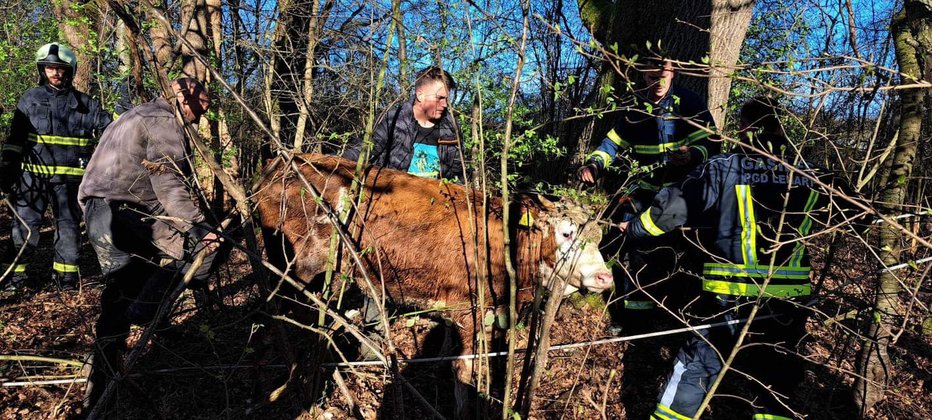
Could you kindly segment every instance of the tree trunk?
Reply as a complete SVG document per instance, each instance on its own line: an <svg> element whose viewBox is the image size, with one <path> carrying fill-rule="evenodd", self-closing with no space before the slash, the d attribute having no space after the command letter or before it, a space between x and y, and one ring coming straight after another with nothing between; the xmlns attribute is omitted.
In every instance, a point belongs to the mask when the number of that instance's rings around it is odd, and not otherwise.
<svg viewBox="0 0 932 420"><path fill-rule="evenodd" d="M675 83L688 89L707 99L717 124L722 124L724 105L727 101L731 81L729 75L737 60L755 4L755 0L671 0L647 2L636 0L577 0L584 23L592 31L593 35L614 58L653 55L658 55L678 61L680 70ZM636 74L618 74L616 66L626 73L624 63L605 62L601 71L599 86L613 86L614 92L604 89L596 100L596 107L606 106L609 95L623 94L626 80L638 81ZM602 138L614 122L612 118L603 118L596 122L594 133L596 142Z"/></svg>
<svg viewBox="0 0 932 420"><path fill-rule="evenodd" d="M175 55L175 51L171 44L170 31L164 27L164 23L155 17L154 13L149 12L147 15L148 20L154 22L149 29L149 35L154 53L155 63L164 74L171 74Z"/></svg>
<svg viewBox="0 0 932 420"><path fill-rule="evenodd" d="M209 56L208 47L208 36L209 30L207 20L207 7L206 0L185 0L182 6L181 20L182 24L181 35L191 44L190 48L185 44L181 44L182 74L195 79L203 83L207 80L207 70L205 65L195 58L194 51L205 57Z"/></svg>
<svg viewBox="0 0 932 420"><path fill-rule="evenodd" d="M708 87L708 106L714 120L720 127L724 125L725 119L725 111L730 94L731 76L739 55L753 12L755 0L712 0L712 11L709 57L711 66Z"/></svg>
<svg viewBox="0 0 932 420"><path fill-rule="evenodd" d="M893 273L884 270L880 277L873 310L865 335L867 339L860 353L857 367L859 374L855 386L855 401L863 415L883 398L883 392L892 376L892 370L887 349L896 334L903 315L898 294L903 291L901 283ZM899 136L895 149L880 202L886 203L885 213L895 215L903 211L911 178L913 164L921 138L924 103L926 94L924 89L908 89L902 91ZM922 0L907 0L902 11L895 16L892 25L896 56L903 77L902 84L930 79L928 56L932 48L932 6ZM900 263L900 255L904 245L902 233L885 223L881 229L879 255L884 266L892 266Z"/></svg>
<svg viewBox="0 0 932 420"><path fill-rule="evenodd" d="M96 8L92 7L94 3L76 2L69 0L55 0L50 2L61 31L66 41L75 53L78 63L77 70L73 80L74 88L87 93L91 90L91 82L96 64L96 52L89 50L95 43L88 42L94 36L99 20Z"/></svg>
<svg viewBox="0 0 932 420"><path fill-rule="evenodd" d="M311 0L311 16L308 21L307 34L307 41L305 57L302 95L300 99L299 115L295 130L294 149L301 152L306 134L311 106L314 96L314 63L316 56L316 51L324 25L333 6L333 1L326 1L321 8L321 0Z"/></svg>
<svg viewBox="0 0 932 420"><path fill-rule="evenodd" d="M274 57L269 89L272 102L278 108L271 111L278 114L272 118L278 120L278 137L285 147L292 147L295 137L300 113L299 100L295 92L300 92L306 63L308 33L311 17L308 11L312 9L313 0L283 0L278 3L279 13L278 23L273 36L273 53Z"/></svg>

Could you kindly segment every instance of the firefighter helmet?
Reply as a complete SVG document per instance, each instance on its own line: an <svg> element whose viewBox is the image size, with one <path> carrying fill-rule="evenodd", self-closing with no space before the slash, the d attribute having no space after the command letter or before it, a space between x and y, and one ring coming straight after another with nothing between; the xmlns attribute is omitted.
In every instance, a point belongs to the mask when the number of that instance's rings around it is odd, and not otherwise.
<svg viewBox="0 0 932 420"><path fill-rule="evenodd" d="M54 42L42 46L36 53L35 58L39 74L40 82L45 80L44 66L49 65L65 65L70 67L70 73L69 78L74 77L77 69L77 59L74 53L68 46Z"/></svg>

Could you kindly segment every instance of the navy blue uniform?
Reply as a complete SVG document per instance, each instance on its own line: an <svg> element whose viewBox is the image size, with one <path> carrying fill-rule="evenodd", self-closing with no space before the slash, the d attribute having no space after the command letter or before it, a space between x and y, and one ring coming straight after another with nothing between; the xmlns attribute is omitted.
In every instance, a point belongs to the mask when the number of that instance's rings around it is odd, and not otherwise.
<svg viewBox="0 0 932 420"><path fill-rule="evenodd" d="M709 138L716 127L704 101L692 92L673 86L668 94L656 104L641 102L623 110L599 147L589 155L588 163L595 166L600 173L624 156L634 162L632 170L641 174L637 184L621 198L624 204L620 206L614 203L607 213L614 222L622 221L646 207L661 188L681 181L695 167L720 152L720 143ZM636 249L626 250L629 262L628 273L623 272L617 264L613 270L614 277L623 281L625 309L638 311L655 307L654 300L647 295L646 288L654 299L662 300L665 294L662 282L674 272L679 253L669 241L659 240ZM603 250L609 258L621 251L621 239L611 230L604 238ZM688 164L677 166L668 163L669 152L687 146L691 158ZM664 267L649 261L667 261ZM632 318L635 312L626 311L625 317ZM644 325L644 322L630 322L631 326Z"/></svg>
<svg viewBox="0 0 932 420"><path fill-rule="evenodd" d="M802 239L835 221L843 222L850 213L835 207L831 194L809 178L776 161L760 156L740 154L724 154L713 158L693 171L681 185L665 188L657 194L651 207L630 223L626 234L634 239L661 236L683 225L698 228L700 242L708 253L702 269L702 299L697 310L717 321L745 318L757 300L761 298L762 310L757 314L775 317L753 322L746 343L763 344L742 349L736 367L773 388L759 392L763 406L756 418L788 419L791 414L773 395L791 396L795 387L803 378L801 364L793 353L805 333L806 310L796 301L811 294L809 257ZM706 330L691 337L680 351L652 419L679 419L693 416L722 368L722 357L727 357L736 341L741 324L726 328ZM825 173L800 162L796 169L835 188L845 187ZM789 350L775 351L774 346Z"/></svg>
<svg viewBox="0 0 932 420"><path fill-rule="evenodd" d="M29 90L20 99L12 121L10 135L3 147L3 164L6 168L6 176L19 177L18 181L6 180L15 185L12 197L13 206L25 224L14 218L12 237L17 250L25 246L23 256L14 269L20 280L24 279L26 268L38 242L42 219L47 207L51 204L56 226L53 271L57 276L71 282L76 281L78 270L79 231L80 209L77 202L77 190L99 135L112 119L100 104L85 94L69 87L56 89L46 84Z"/></svg>

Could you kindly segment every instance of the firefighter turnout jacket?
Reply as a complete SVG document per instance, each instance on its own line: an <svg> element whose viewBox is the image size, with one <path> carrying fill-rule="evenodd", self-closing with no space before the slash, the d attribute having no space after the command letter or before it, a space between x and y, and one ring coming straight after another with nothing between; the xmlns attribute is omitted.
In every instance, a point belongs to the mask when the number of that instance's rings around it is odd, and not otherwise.
<svg viewBox="0 0 932 420"><path fill-rule="evenodd" d="M629 223L627 235L634 238L658 236L684 225L698 228L700 242L711 255L703 265L703 290L715 294L755 297L759 296L785 298L810 295L811 291L809 258L803 240L813 232L830 226L831 221L852 222L851 212L843 212L832 196L835 190L851 194L845 185L826 172L801 162L795 164L795 170L777 160L754 154L731 153L717 156L695 169L681 185L665 188L657 194L651 207ZM820 182L833 188L821 188Z"/></svg>
<svg viewBox="0 0 932 420"><path fill-rule="evenodd" d="M70 87L56 89L47 84L29 90L21 97L12 121L10 137L3 147L3 163L15 165L21 161L21 169L53 183L70 182L79 183L101 132L111 121L110 115L102 109L101 105L87 95Z"/></svg>
<svg viewBox="0 0 932 420"><path fill-rule="evenodd" d="M655 192L661 188L679 181L698 164L719 153L721 144L708 138L716 126L703 100L690 91L673 86L668 94L655 105L636 98L634 104L622 110L616 123L596 150L589 155L588 163L595 165L599 173L612 165L616 158L625 154L637 163L632 171L644 174L638 184L638 188ZM666 165L669 152L679 149L682 146L688 146L692 164L680 166Z"/></svg>

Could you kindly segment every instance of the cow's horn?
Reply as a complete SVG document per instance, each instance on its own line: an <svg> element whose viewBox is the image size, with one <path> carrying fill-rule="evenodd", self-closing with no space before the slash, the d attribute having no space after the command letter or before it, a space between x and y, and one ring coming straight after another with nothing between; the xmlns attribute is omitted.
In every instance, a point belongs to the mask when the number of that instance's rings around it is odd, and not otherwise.
<svg viewBox="0 0 932 420"><path fill-rule="evenodd" d="M538 200L546 211L552 211L556 208L556 204L554 203L548 199L542 194L537 194L537 198Z"/></svg>

